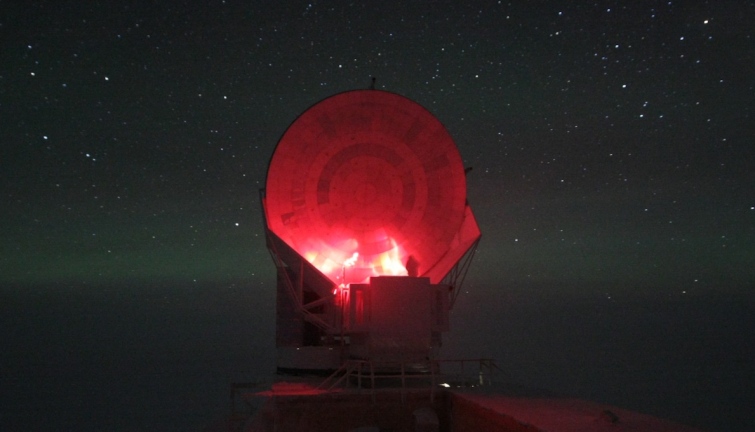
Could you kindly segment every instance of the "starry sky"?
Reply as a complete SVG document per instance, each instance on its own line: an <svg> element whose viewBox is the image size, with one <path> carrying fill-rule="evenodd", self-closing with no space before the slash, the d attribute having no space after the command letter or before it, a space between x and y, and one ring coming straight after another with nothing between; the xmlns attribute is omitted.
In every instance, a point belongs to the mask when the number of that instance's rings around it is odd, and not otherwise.
<svg viewBox="0 0 755 432"><path fill-rule="evenodd" d="M259 195L275 145L290 123L311 105L338 92L368 87L374 75L378 88L403 95L426 107L449 129L468 168L468 199L484 235L463 288L474 300L491 301L533 291L544 297L586 297L607 300L737 296L753 300L755 277L755 43L754 1L605 1L585 2L427 1L348 2L215 0L204 2L176 1L5 1L0 6L0 192L4 204L0 217L0 285L19 291L56 284L63 290L164 283L172 286L231 285L272 297L276 271L265 247ZM462 295L460 308L475 309Z"/></svg>
<svg viewBox="0 0 755 432"><path fill-rule="evenodd" d="M94 284L116 280L216 281L270 279L273 266L265 252L258 194L277 140L296 117L314 103L337 92L367 87L374 75L379 88L405 95L433 111L454 137L470 173L467 192L484 234L468 285L509 286L540 284L622 293L645 289L667 295L705 290L747 290L755 279L755 202L752 148L755 52L749 20L755 10L754 2L601 2L586 4L551 2L408 2L337 5L295 1L268 3L217 1L196 5L190 2L59 2L7 3L3 6L0 87L3 216L0 279L5 283L81 282Z"/></svg>

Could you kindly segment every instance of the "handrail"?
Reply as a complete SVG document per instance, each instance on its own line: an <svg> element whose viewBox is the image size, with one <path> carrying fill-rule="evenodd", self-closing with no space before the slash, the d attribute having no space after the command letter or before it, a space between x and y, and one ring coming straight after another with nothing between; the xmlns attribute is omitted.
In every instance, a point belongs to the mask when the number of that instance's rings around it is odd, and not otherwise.
<svg viewBox="0 0 755 432"><path fill-rule="evenodd" d="M348 387L350 383L349 378L355 377L358 391L363 389L363 379L369 379L372 398L374 403L377 386L376 382L381 380L400 379L400 385L381 387L387 389L400 388L403 403L405 399L409 380L417 381L422 380L429 381L430 396L432 401L437 386L445 384L446 387L450 387L449 381L458 386L481 386L492 385L495 371L503 372L491 358L471 358L469 359L451 359L418 361L377 361L365 359L352 359L345 361L341 367L316 388L326 390L332 390L341 385ZM461 372L449 374L441 372L441 364L454 364L459 366ZM429 373L411 373L406 366L419 364L427 365ZM465 371L465 366L471 363L476 364L471 377Z"/></svg>

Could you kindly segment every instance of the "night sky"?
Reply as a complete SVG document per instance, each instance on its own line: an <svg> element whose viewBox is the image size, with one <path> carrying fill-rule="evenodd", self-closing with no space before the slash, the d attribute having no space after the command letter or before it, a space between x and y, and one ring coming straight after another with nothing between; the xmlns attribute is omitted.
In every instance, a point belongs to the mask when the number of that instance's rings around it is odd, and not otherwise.
<svg viewBox="0 0 755 432"><path fill-rule="evenodd" d="M745 429L745 414L720 410L754 398L755 373L746 360L754 358L755 296L755 1L445 2L255 2L230 0L205 2L6 1L0 4L0 229L0 297L6 347L3 387L32 394L24 382L70 375L122 376L125 370L170 369L176 357L190 371L171 382L180 389L208 368L226 369L203 379L218 387L220 403L243 362L267 368L271 362L275 267L265 247L259 195L275 145L290 123L311 105L338 92L367 88L374 75L378 88L404 95L429 109L449 130L468 168L468 199L484 235L459 299L448 344L452 354L494 354L517 380L639 409L710 429ZM581 367L589 356L598 376L618 375L618 382L643 382L646 387L619 391L596 378L543 382L541 366L554 374ZM120 351L139 352L161 349L162 340L198 335L198 346L132 361ZM90 425L126 430L150 429L169 411L149 408L154 415L126 425L104 415ZM4 398L0 418L11 430L34 415L16 399ZM588 353L555 365L532 357L550 355L571 337ZM672 407L643 404L641 396L660 393L676 399L687 393L710 395ZM637 354L648 361L624 373L615 358ZM194 363L188 359L210 345L220 355ZM49 373L50 361L68 351L70 364ZM99 358L126 358L124 366L95 367ZM571 328L591 337L570 333L556 343L551 331ZM669 371L687 361L695 366L684 377ZM641 342L661 328L668 335L645 346ZM699 381L714 380L724 388L695 387ZM62 389L47 395L49 402L70 394ZM81 400L92 400L90 387L81 385ZM665 361L653 362L651 350L662 350ZM133 335L162 326L146 340ZM588 315L563 311L575 303ZM613 340L609 347L594 342L598 336ZM615 342L611 328L631 342ZM55 429L41 420L33 429ZM674 376L660 384L656 375ZM717 354L737 346L734 355ZM81 412L94 409L82 401Z"/></svg>

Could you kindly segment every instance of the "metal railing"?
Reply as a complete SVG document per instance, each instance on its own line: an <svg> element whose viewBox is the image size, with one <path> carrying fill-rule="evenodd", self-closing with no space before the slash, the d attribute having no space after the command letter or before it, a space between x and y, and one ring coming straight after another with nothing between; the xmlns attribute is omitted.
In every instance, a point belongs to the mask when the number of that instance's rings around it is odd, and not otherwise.
<svg viewBox="0 0 755 432"><path fill-rule="evenodd" d="M400 389L402 403L406 398L406 394L409 389L416 390L429 390L431 401L434 400L435 392L439 386L450 388L486 386L492 385L497 372L503 372L495 363L493 359L485 358L469 359L432 360L422 362L410 361L395 361L347 360L341 367L322 382L316 389L327 391L331 391L339 387L347 389L354 385L358 391L369 389L374 403L376 391L381 390L391 390ZM420 384L419 388L416 383Z"/></svg>
<svg viewBox="0 0 755 432"><path fill-rule="evenodd" d="M497 374L503 375L504 371L496 365L495 361L491 358L474 358L472 359L462 359L438 360L443 380L441 384L445 387L469 387L488 386L492 385Z"/></svg>

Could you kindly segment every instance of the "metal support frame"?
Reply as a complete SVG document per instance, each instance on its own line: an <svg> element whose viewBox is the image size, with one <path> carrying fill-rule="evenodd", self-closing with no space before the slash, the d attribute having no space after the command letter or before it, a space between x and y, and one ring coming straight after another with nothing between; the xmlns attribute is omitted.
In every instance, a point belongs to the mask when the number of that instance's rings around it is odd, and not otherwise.
<svg viewBox="0 0 755 432"><path fill-rule="evenodd" d="M449 285L453 288L449 305L449 309L452 309L460 291L467 274L469 268L474 257L480 238L478 238L465 253L461 260L460 259L447 275L443 278L442 283Z"/></svg>
<svg viewBox="0 0 755 432"><path fill-rule="evenodd" d="M267 249L271 256L279 273L283 273L285 279L285 283L290 296L295 301L298 311L302 313L305 320L319 327L329 333L339 332L337 327L323 320L308 309L325 304L333 299L335 295L324 297L312 302L304 304L303 299L304 269L304 262L300 260L299 276L296 285L291 278L288 271L289 265L282 260L276 245L276 235L269 230L264 207L265 191L264 187L259 189L262 217L266 238Z"/></svg>

